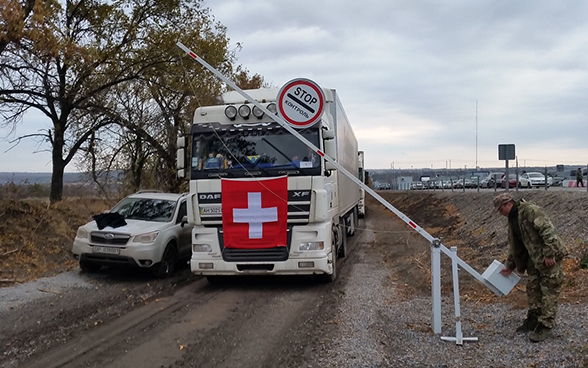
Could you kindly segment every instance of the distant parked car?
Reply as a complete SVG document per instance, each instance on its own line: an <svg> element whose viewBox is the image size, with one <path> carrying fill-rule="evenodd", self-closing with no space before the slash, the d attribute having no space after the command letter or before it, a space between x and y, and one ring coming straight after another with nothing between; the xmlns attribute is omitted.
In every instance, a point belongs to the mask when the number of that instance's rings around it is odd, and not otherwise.
<svg viewBox="0 0 588 368"><path fill-rule="evenodd" d="M504 173L502 172L491 172L486 178L482 180L480 184L482 188L489 188L500 187L501 185L501 179L504 175Z"/></svg>
<svg viewBox="0 0 588 368"><path fill-rule="evenodd" d="M557 176L550 176L550 177L552 180L552 186L562 186L562 181L566 178L555 175Z"/></svg>
<svg viewBox="0 0 588 368"><path fill-rule="evenodd" d="M526 178L530 181L531 185L535 187L545 186L545 174L538 172L527 172L529 173L522 174L521 177ZM547 185L550 186L553 184L553 179L549 176L547 176Z"/></svg>
<svg viewBox="0 0 588 368"><path fill-rule="evenodd" d="M514 187L523 188L530 188L532 187L531 183L528 178L527 178L523 176L525 174L519 176L518 178L519 180L517 184L517 178L516 174L509 174L509 188L516 188ZM501 180L501 188L506 188L506 178L503 177Z"/></svg>
<svg viewBox="0 0 588 368"><path fill-rule="evenodd" d="M183 222L183 218L187 213L186 195L181 194L154 192L139 192L126 197L107 213L95 216L93 221L79 227L73 243L72 251L83 272L93 272L104 266L129 266L148 269L157 277L162 278L172 274L179 259L189 258L191 251L191 227Z"/></svg>

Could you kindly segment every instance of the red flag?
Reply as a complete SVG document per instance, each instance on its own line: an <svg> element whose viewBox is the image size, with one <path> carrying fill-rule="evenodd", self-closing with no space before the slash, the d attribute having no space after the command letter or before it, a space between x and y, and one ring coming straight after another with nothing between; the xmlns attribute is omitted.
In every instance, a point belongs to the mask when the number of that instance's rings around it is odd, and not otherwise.
<svg viewBox="0 0 588 368"><path fill-rule="evenodd" d="M287 176L277 178L245 180L221 179L223 232L225 248L255 249L287 246L287 201L288 197L287 184Z"/></svg>

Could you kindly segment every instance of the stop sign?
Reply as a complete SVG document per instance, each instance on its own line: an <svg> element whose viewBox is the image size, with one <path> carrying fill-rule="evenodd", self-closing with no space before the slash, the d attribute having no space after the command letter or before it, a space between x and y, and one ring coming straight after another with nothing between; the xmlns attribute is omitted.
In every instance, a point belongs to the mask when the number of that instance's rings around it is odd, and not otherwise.
<svg viewBox="0 0 588 368"><path fill-rule="evenodd" d="M324 95L322 89L314 82L308 79L298 78L287 82L280 90L278 94L278 105L277 103L278 114L289 124L295 128L299 129L309 127L318 121L322 114L324 107Z"/></svg>

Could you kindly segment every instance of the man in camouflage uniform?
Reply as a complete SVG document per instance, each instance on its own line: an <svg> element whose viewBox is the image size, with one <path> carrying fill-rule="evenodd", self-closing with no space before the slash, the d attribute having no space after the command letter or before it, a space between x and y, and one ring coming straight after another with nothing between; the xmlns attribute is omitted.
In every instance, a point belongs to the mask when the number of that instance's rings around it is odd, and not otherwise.
<svg viewBox="0 0 588 368"><path fill-rule="evenodd" d="M494 198L493 203L494 207L499 213L508 218L508 237L509 251L505 266L499 273L508 277L515 268L521 273L526 270L528 276L527 287L527 293L529 309L523 324L517 328L517 332L529 332L529 339L533 342L543 341L550 335L555 322L558 305L558 299L562 286L564 275L562 264L563 259L568 253L554 226L542 208L523 199L516 202L509 193L502 193Z"/></svg>

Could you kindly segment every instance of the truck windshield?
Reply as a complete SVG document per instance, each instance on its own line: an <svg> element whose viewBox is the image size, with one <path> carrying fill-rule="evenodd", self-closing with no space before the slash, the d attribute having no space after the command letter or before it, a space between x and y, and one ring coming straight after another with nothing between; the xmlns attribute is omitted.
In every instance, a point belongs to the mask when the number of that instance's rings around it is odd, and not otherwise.
<svg viewBox="0 0 588 368"><path fill-rule="evenodd" d="M223 126L219 124L208 124L204 126L193 126L193 138L191 169L193 178L204 178L220 176L229 177L290 175L315 175L320 173L321 160L319 155L314 152L298 139L276 123L262 123L262 124ZM302 136L318 147L319 143L319 123L315 126L298 131Z"/></svg>

